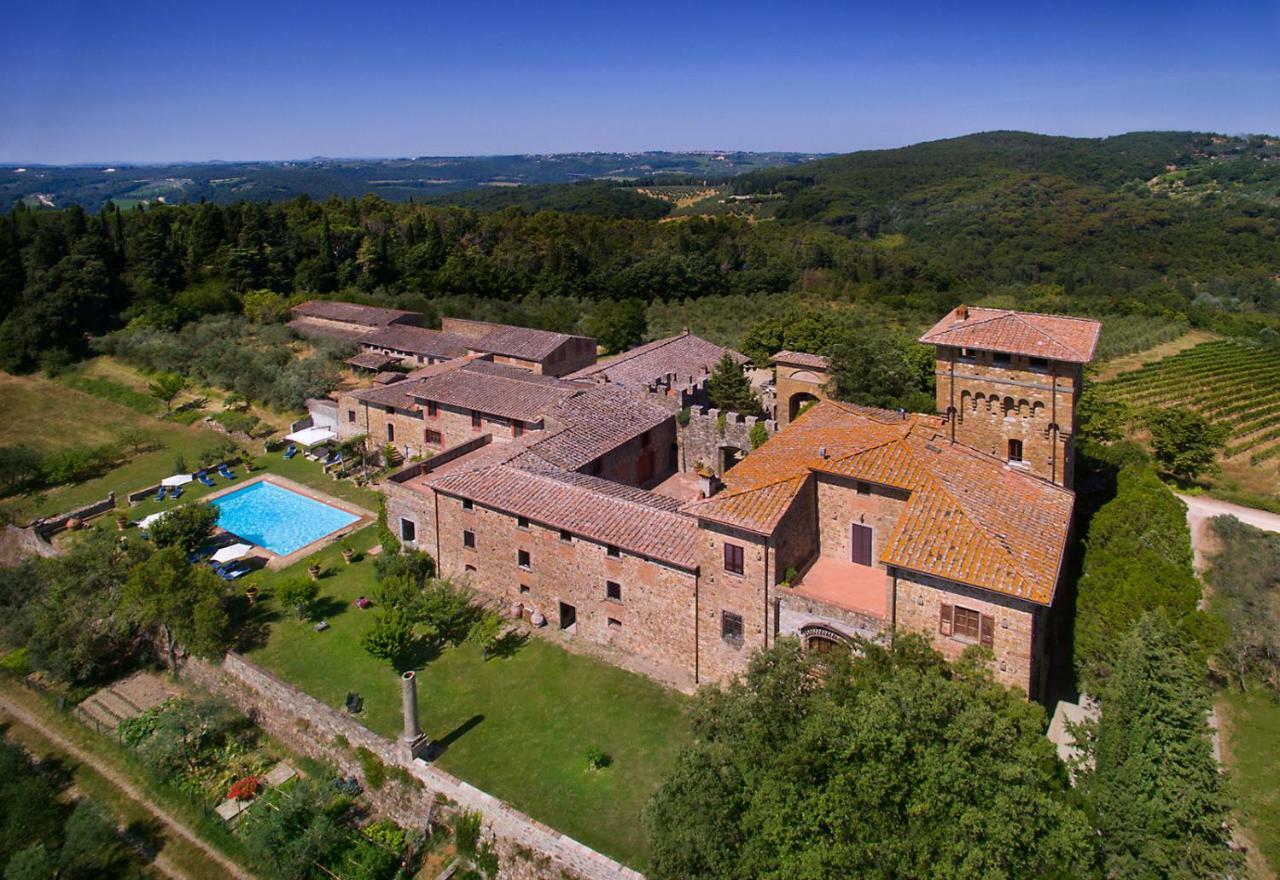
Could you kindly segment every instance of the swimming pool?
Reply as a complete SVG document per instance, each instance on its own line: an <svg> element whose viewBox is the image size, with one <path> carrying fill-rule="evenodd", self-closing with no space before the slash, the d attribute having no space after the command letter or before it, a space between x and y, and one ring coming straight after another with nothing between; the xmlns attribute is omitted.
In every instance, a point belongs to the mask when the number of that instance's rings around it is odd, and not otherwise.
<svg viewBox="0 0 1280 880"><path fill-rule="evenodd" d="M218 510L218 526L244 540L282 556L287 555L333 532L359 520L358 516L265 481L260 481L210 501Z"/></svg>

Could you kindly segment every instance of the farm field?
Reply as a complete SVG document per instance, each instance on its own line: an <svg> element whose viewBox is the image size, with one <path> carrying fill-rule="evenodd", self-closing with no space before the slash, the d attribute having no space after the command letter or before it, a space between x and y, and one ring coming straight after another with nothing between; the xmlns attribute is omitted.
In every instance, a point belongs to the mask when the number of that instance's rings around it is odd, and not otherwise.
<svg viewBox="0 0 1280 880"><path fill-rule="evenodd" d="M1109 361L1138 353L1143 353L1188 335L1190 328L1186 321L1163 317L1139 316L1126 315L1104 319L1102 331L1096 356L1099 361ZM1200 341L1210 337L1200 336Z"/></svg>
<svg viewBox="0 0 1280 880"><path fill-rule="evenodd" d="M1245 462L1252 466L1263 465L1280 457L1280 351L1243 341L1223 339L1204 343L1100 383L1098 387L1107 397L1123 402L1140 411L1153 407L1185 406L1197 411L1216 424L1224 425L1229 432L1225 457L1228 461Z"/></svg>

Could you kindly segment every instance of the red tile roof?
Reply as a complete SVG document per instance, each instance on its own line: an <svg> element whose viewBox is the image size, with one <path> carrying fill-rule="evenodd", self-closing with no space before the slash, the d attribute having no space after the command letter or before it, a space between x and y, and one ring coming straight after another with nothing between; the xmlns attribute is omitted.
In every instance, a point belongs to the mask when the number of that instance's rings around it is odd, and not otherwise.
<svg viewBox="0 0 1280 880"><path fill-rule="evenodd" d="M959 306L948 314L919 339L924 343L995 351L1076 363L1088 363L1093 359L1102 323L1090 319L1019 312L1009 310Z"/></svg>
<svg viewBox="0 0 1280 880"><path fill-rule="evenodd" d="M548 427L563 427L531 447L530 452L555 467L573 471L583 467L626 442L672 418L669 412L612 386L605 385L581 390L559 402L545 413Z"/></svg>
<svg viewBox="0 0 1280 880"><path fill-rule="evenodd" d="M290 312L297 317L303 318L309 317L374 327L386 326L395 323L421 323L421 315L416 312L337 301L317 300L310 300L293 307Z"/></svg>
<svg viewBox="0 0 1280 880"><path fill-rule="evenodd" d="M456 335L420 327L396 324L370 331L359 337L357 341L363 346L388 349L419 355L442 358L452 358L464 356L468 350L468 341Z"/></svg>
<svg viewBox="0 0 1280 880"><path fill-rule="evenodd" d="M442 330L467 338L467 346L474 350L534 361L543 361L570 339L581 339L590 342L594 352L594 340L552 331L459 318L445 318L442 323Z"/></svg>
<svg viewBox="0 0 1280 880"><path fill-rule="evenodd" d="M771 357L770 362L824 370L829 369L829 359L823 356L809 353L786 350L778 352Z"/></svg>
<svg viewBox="0 0 1280 880"><path fill-rule="evenodd" d="M462 366L416 382L410 392L414 399L422 403L430 401L526 422L538 422L549 408L575 393L575 389L552 378L509 367L480 361L473 361Z"/></svg>
<svg viewBox="0 0 1280 880"><path fill-rule="evenodd" d="M606 382L632 388L641 388L674 375L679 383L702 380L727 352L741 365L749 359L744 355L687 332L645 344L629 350L603 363L599 363L569 374L566 379Z"/></svg>

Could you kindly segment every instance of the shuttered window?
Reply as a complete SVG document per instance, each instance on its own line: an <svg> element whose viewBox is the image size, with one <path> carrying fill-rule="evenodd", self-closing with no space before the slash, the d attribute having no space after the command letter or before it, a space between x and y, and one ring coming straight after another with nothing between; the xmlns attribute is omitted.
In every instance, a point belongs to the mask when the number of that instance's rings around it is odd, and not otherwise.
<svg viewBox="0 0 1280 880"><path fill-rule="evenodd" d="M742 546L733 544L726 542L724 545L724 566L726 571L732 573L740 575L744 573L744 550Z"/></svg>
<svg viewBox="0 0 1280 880"><path fill-rule="evenodd" d="M993 616L981 614L980 611L944 603L940 605L939 633L962 641L977 642L988 648L993 648L994 640L995 621Z"/></svg>

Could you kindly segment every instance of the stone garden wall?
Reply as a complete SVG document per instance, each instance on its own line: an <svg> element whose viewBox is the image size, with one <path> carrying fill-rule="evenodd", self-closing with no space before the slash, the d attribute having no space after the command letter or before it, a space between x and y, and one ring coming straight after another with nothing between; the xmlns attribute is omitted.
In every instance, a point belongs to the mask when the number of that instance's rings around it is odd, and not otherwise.
<svg viewBox="0 0 1280 880"><path fill-rule="evenodd" d="M405 768L416 783L410 786L389 779L380 789L365 791L376 810L402 824L423 828L432 817L458 809L480 812L502 862L500 880L559 880L563 878L644 880L639 873L534 820L501 801L421 759L411 758L406 747L373 733L345 713L325 705L235 653L228 653L220 666L193 659L188 661L183 672L194 682L229 699L267 732L298 752L337 766L343 773L363 778L356 750L363 745L389 766Z"/></svg>
<svg viewBox="0 0 1280 880"><path fill-rule="evenodd" d="M32 523L31 527L39 537L46 540L50 537L66 528L68 521L74 518L83 522L115 508L115 495L112 491L102 500L84 506L69 512L51 517L37 519Z"/></svg>
<svg viewBox="0 0 1280 880"><path fill-rule="evenodd" d="M751 430L758 421L763 422L770 437L777 431L777 423L773 420L762 420L755 416L748 416L732 412L725 412L722 426L719 409L696 406L690 408L688 424L679 427L678 438L680 457L679 470L686 472L691 471L700 463L713 469L719 477L725 472L724 448L736 449L743 455L748 454L752 448L749 436Z"/></svg>

